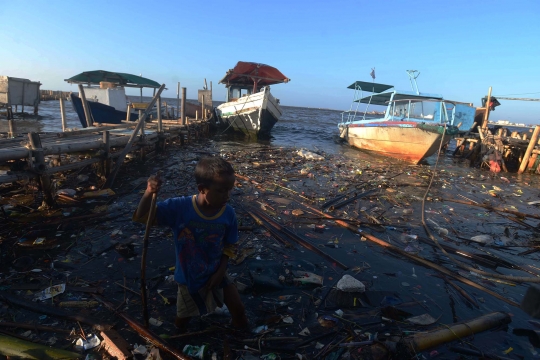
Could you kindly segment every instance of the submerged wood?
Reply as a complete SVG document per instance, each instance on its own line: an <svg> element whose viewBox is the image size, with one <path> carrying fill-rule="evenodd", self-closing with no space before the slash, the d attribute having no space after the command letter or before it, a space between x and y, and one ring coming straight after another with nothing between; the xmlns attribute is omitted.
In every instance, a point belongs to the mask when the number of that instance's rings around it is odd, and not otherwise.
<svg viewBox="0 0 540 360"><path fill-rule="evenodd" d="M312 251L321 256L345 270L350 268L334 258L302 238L290 230L271 219L265 214L251 208L251 212L255 213L256 215L265 219L268 223L279 231L281 231L291 239L307 249Z"/></svg>
<svg viewBox="0 0 540 360"><path fill-rule="evenodd" d="M116 311L115 307L110 303L105 300L101 297L97 295L93 294L93 297L103 305L118 316L120 317L133 329L142 337L160 349L170 354L175 358L181 360L191 360L191 358L182 354L180 351L172 347L161 339L158 335L147 329L142 325L132 318L127 314L123 312Z"/></svg>
<svg viewBox="0 0 540 360"><path fill-rule="evenodd" d="M74 321L78 321L92 326L98 330L105 330L110 328L110 325L103 325L98 323L93 319L86 317L82 315L65 310L30 301L15 295L4 292L0 293L0 300L10 304L18 306L40 314L42 314L59 317Z"/></svg>
<svg viewBox="0 0 540 360"><path fill-rule="evenodd" d="M389 250L397 253L427 266L470 286L474 287L491 295L511 305L520 308L519 304L499 294L480 285L441 266L423 258L409 253L370 234L366 233L343 221L339 220L334 220L337 224L363 236L367 239ZM303 204L306 207L330 219L333 217L310 206Z"/></svg>
<svg viewBox="0 0 540 360"><path fill-rule="evenodd" d="M493 206L486 204L480 204L475 202L456 199L450 199L446 198L442 201L447 201L468 205L485 208L486 209L491 211L495 211L513 214L519 217L524 218L532 218L540 220L540 215L534 214L528 214L517 211L507 209Z"/></svg>
<svg viewBox="0 0 540 360"><path fill-rule="evenodd" d="M35 360L52 359L76 359L81 358L81 354L61 349L53 348L49 346L39 344L5 335L0 334L0 354L4 356Z"/></svg>
<svg viewBox="0 0 540 360"><path fill-rule="evenodd" d="M0 322L0 327L8 327L17 328L28 329L38 331L58 332L65 333L71 333L71 330L68 330L60 328L45 326L34 324L20 323L4 322Z"/></svg>

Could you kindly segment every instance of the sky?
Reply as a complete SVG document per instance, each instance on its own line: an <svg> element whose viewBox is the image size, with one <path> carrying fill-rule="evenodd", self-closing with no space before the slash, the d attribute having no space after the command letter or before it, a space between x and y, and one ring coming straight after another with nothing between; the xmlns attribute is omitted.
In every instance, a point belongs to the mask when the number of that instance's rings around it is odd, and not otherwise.
<svg viewBox="0 0 540 360"><path fill-rule="evenodd" d="M212 82L214 100L225 100L225 87L218 81L239 61L251 61L275 66L292 81L272 86L272 92L284 105L349 110L354 91L346 88L356 80L371 81L370 72L375 67L376 82L393 85L398 89L411 90L407 70L419 70L418 85L421 92L441 94L446 99L472 103L478 107L491 85L494 96L540 98L540 0L489 1L465 0L311 1L296 0L248 1L171 1L103 0L83 1L0 0L0 75L26 78L43 84L41 89L77 91L77 86L63 81L83 71L102 70L139 74L168 86L163 97L176 97L177 82L187 89L187 97L194 100L205 79ZM540 102L500 100L501 104L489 119L540 125ZM129 90L127 94L138 94L136 90ZM151 95L151 89L147 89L144 95Z"/></svg>

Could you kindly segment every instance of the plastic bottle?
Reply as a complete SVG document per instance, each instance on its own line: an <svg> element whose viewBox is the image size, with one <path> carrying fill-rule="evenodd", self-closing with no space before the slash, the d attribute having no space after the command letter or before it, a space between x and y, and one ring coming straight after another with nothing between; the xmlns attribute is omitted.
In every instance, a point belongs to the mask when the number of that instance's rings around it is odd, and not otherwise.
<svg viewBox="0 0 540 360"><path fill-rule="evenodd" d="M201 359L207 359L209 352L208 345L196 346L187 344L182 351L185 355L190 356L194 358Z"/></svg>

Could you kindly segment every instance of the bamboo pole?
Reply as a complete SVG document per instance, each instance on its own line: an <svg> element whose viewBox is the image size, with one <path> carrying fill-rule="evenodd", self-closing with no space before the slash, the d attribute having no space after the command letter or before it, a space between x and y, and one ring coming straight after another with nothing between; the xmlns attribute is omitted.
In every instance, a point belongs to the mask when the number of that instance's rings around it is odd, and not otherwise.
<svg viewBox="0 0 540 360"><path fill-rule="evenodd" d="M489 105L491 100L492 87L490 85L488 92L486 104L486 110L484 114L484 117L481 130L485 130L487 127L489 117L490 107Z"/></svg>
<svg viewBox="0 0 540 360"><path fill-rule="evenodd" d="M87 127L89 127L93 126L93 123L91 115L87 101L85 95L84 89L81 83L78 86L79 92L79 96L81 100L85 115L86 119Z"/></svg>
<svg viewBox="0 0 540 360"><path fill-rule="evenodd" d="M186 115L185 111L186 105L186 88L184 87L182 87L182 91L181 106L181 113L182 125L186 125L186 121L185 117Z"/></svg>
<svg viewBox="0 0 540 360"><path fill-rule="evenodd" d="M518 171L518 174L522 174L526 169L529 162L529 159L533 150L537 143L540 132L540 125L537 125L533 133L526 151L523 157L520 167Z"/></svg>
<svg viewBox="0 0 540 360"><path fill-rule="evenodd" d="M0 333L0 355L16 358L36 360L47 359L81 359L81 354L57 348L54 348L46 345L38 344L6 335Z"/></svg>
<svg viewBox="0 0 540 360"><path fill-rule="evenodd" d="M59 100L60 104L61 119L62 125L62 132L65 132L67 129L66 116L64 98L62 97L61 96Z"/></svg>
<svg viewBox="0 0 540 360"><path fill-rule="evenodd" d="M145 120L148 115L156 102L158 97L160 96L165 87L165 84L162 84L156 94L148 105L145 111L143 116L138 119L138 123L126 145L126 146L120 155L111 174L105 183L104 188L111 187L127 153L131 150L131 146L139 131L145 123Z"/></svg>
<svg viewBox="0 0 540 360"><path fill-rule="evenodd" d="M455 340L459 340L478 333L510 323L511 319L509 314L501 312L493 312L474 319L429 332L419 333L405 339L403 344L408 347L411 353L423 351Z"/></svg>

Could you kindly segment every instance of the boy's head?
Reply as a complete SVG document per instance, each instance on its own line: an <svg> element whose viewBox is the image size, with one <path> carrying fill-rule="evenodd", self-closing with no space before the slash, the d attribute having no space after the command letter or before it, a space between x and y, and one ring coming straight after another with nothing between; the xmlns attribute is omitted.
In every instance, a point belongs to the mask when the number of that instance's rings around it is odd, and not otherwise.
<svg viewBox="0 0 540 360"><path fill-rule="evenodd" d="M219 208L225 205L229 198L229 191L233 188L235 179L234 174L234 170L228 162L219 157L208 157L200 159L195 168L195 177L200 195L202 195L206 206L213 208Z"/></svg>

